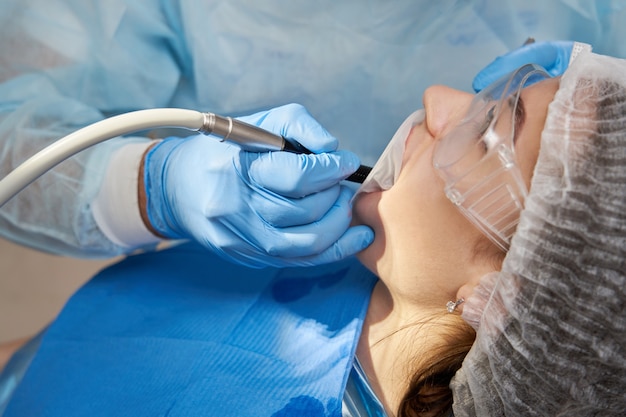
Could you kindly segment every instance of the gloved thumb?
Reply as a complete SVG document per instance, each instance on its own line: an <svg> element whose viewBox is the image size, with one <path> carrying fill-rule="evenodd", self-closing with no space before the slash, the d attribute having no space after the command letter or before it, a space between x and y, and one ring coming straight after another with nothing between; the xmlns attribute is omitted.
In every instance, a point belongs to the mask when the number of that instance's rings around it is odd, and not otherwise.
<svg viewBox="0 0 626 417"><path fill-rule="evenodd" d="M552 76L560 76L568 67L574 43L573 41L554 41L552 42L538 42L525 45L498 57L478 73L474 79L473 84L473 89L477 92L482 90L493 82L526 64L532 63L542 66Z"/></svg>

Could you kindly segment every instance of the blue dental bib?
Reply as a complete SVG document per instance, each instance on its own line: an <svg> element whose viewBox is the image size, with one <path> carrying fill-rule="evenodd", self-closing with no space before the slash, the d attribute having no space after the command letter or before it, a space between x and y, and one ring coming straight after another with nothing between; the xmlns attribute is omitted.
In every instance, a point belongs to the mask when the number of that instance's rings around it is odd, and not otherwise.
<svg viewBox="0 0 626 417"><path fill-rule="evenodd" d="M341 416L341 402L375 277L354 259L319 267L255 270L231 264L191 243L164 251L132 256L98 274L72 297L44 335L39 350L9 403L4 416L181 416Z"/></svg>

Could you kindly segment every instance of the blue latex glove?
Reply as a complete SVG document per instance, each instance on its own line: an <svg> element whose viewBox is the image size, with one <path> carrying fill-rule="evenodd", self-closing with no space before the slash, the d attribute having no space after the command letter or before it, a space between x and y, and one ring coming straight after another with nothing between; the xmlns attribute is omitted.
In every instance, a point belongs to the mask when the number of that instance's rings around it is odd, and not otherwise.
<svg viewBox="0 0 626 417"><path fill-rule="evenodd" d="M554 41L552 42L538 42L525 45L498 57L478 73L473 81L473 88L477 93L503 76L526 64L531 63L538 64L547 70L550 75L555 76L561 76L568 67L574 43L573 41Z"/></svg>
<svg viewBox="0 0 626 417"><path fill-rule="evenodd" d="M144 174L147 196L147 215L155 231L167 238L192 238L229 260L252 267L274 266L278 267L316 265L340 260L367 247L373 239L373 230L364 226L350 227L352 190L338 183L359 168L359 158L351 152L336 150L338 143L302 106L292 104L239 119L295 140L317 154L304 155L285 152L256 153L244 151L235 145L220 142L213 137L199 135L188 138L168 138L150 150L145 159Z"/></svg>

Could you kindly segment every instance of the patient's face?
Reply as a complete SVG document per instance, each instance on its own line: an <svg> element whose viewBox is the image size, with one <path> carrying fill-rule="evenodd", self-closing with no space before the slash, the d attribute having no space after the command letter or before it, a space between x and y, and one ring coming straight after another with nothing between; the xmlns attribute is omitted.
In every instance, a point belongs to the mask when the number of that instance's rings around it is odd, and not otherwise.
<svg viewBox="0 0 626 417"><path fill-rule="evenodd" d="M434 86L425 91L424 98L425 121L412 129L407 139L401 172L394 186L389 190L360 195L355 202L354 209L355 223L369 225L374 229L376 236L374 243L358 255L359 259L382 279L396 275L410 277L423 289L423 281L436 282L436 286L445 292L449 292L463 284L469 272L482 274L493 270L493 265L479 260L484 258L475 255L476 243L482 240L482 235L456 208L446 197L443 189L444 185L432 165L432 156L435 144L463 118L474 95L441 86ZM541 134L547 114L547 108L558 88L559 79L549 79L526 88L521 92L525 114L524 122L519 128L515 147L519 166L528 185L537 159Z"/></svg>

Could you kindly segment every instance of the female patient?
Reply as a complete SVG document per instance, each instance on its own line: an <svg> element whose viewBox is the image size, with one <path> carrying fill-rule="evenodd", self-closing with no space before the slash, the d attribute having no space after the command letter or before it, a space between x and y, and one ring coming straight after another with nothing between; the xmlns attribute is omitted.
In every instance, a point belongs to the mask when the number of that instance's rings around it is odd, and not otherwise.
<svg viewBox="0 0 626 417"><path fill-rule="evenodd" d="M451 311L478 307L472 290L481 279L481 291L501 267L504 253L497 248L506 245L517 223L516 206L524 193L505 167L512 166L506 149L495 152L501 160L489 160L489 152L498 149L506 137L514 143L515 160L527 189L536 175L527 210L497 289L482 296L491 301L480 326L486 327L476 351L454 380L455 415L622 415L624 408L626 323L624 319L626 280L624 265L626 230L625 201L625 61L584 52L561 79L547 79L523 88L518 101L514 93L500 105L490 102L483 106L469 95L441 87L432 87L424 95L425 120L412 126L402 160L402 169L393 187L385 191L359 195L355 203L355 221L372 225L376 235L375 243L359 254L359 259L380 278L373 291L356 355L390 415L449 415L454 394L448 386L474 339L473 333L457 315L441 313L448 299ZM535 171L541 140L542 147L539 171ZM460 212L449 200L459 203Z"/></svg>
<svg viewBox="0 0 626 417"><path fill-rule="evenodd" d="M481 96L491 94L486 90L473 102L472 95L440 86L431 87L424 94L424 120L413 125L407 138L399 176L390 189L358 195L354 205L354 221L368 224L374 229L376 238L373 244L358 255L359 259L380 278L374 289L358 347L357 356L389 414L416 415L425 411L429 415L445 415L453 400L447 385L474 341L474 331L456 314L447 314L444 307L449 300L462 300L471 294L471 287L485 274L499 270L505 253L469 222L446 196L443 182L433 165L433 157L445 158L446 146L455 144L469 153L462 157L477 159L475 139L493 140L495 134L500 135L501 144L511 141L523 181L528 187L539 150L540 136L545 120L548 106L559 86L559 79L547 79L522 89L518 100L516 85L523 87L524 81L508 87L510 93L500 101L483 101ZM531 73L529 78L535 80L539 73ZM476 168L482 170L498 167L488 166ZM472 118L464 121L469 111Z"/></svg>
<svg viewBox="0 0 626 417"><path fill-rule="evenodd" d="M529 187L539 152L541 134L548 112L548 107L559 87L559 79L549 79L537 67L525 66L513 75L476 96L438 86L432 87L424 93L424 112L415 114L405 123L391 143L404 149L399 161L380 160L381 164L399 164L398 175L391 178L372 177L373 183L387 183L382 187L363 185L371 191L358 194L354 203L354 223L371 225L376 235L375 242L357 257L377 277L365 317L356 348L356 356L372 388L388 415L409 416L449 416L453 399L449 384L475 339L474 331L458 314L480 278L500 268L517 221L520 205ZM80 331L95 327L95 314L104 314L122 303L123 286L116 286L109 303L89 313L85 310L94 300L82 304L78 314L88 318ZM213 387L214 391L204 389L193 404L211 402L218 416L227 414L217 406L232 400ZM326 403L319 413L308 407L279 410L273 415L336 415L337 404ZM256 383L265 363L260 361L253 374L240 383L247 388L238 405L252 395L248 388ZM190 311L183 312L172 307L167 318L181 316L189 322L202 306L189 299ZM150 365L158 371L153 378L172 378L172 364L162 361ZM160 341L162 329L169 323L144 319L154 336L149 342ZM106 321L106 327L127 329L134 320L126 315L122 320ZM259 332L273 342L284 334L258 324ZM148 292L158 292L160 304L174 289L156 287ZM253 323L262 323L263 313L250 308ZM293 336L288 349L292 354L302 341ZM218 372L226 372L221 358L212 357ZM247 342L234 337L227 342L238 349ZM152 346L138 352L147 355L162 346ZM176 400L188 398L191 384L186 383L184 394ZM90 375L77 373L83 379L76 384L86 385ZM138 354L127 366L140 367ZM103 282L95 293L92 288L91 298L101 295ZM332 302L325 304L318 299L316 304L332 310ZM188 355L178 354L175 361L190 359ZM251 363L242 361L235 373ZM81 344L73 354L85 354ZM333 327L331 339L342 332ZM95 398L115 387L108 386L106 391L94 393ZM166 392L152 393L150 401ZM291 297L301 290L291 287ZM116 357L108 366L126 358ZM311 338L301 344L308 345L316 341ZM492 191L501 189L507 192L496 195ZM335 281L318 285L332 287ZM116 345L108 344L107 349L114 350ZM144 291L141 296L154 296ZM302 280L302 286L312 281ZM285 323L274 326L281 329Z"/></svg>

